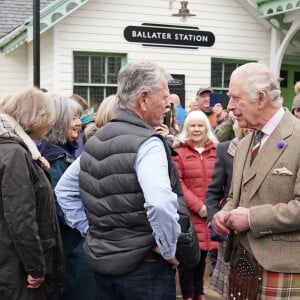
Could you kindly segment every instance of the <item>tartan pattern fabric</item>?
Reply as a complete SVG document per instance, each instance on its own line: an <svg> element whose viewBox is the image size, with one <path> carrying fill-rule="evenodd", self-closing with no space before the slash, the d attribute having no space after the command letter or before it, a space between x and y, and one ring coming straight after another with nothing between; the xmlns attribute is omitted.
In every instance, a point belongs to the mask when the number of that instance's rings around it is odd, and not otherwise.
<svg viewBox="0 0 300 300"><path fill-rule="evenodd" d="M218 255L216 265L213 272L212 277L211 276L209 287L213 290L219 293L219 295L226 299L228 291L228 280L229 270L230 264L225 262L223 253L224 253L226 245L226 242L220 242L219 244L218 251Z"/></svg>
<svg viewBox="0 0 300 300"><path fill-rule="evenodd" d="M270 272L262 269L262 276L261 280L259 284L257 300L300 300L300 274L284 273L278 273Z"/></svg>
<svg viewBox="0 0 300 300"><path fill-rule="evenodd" d="M252 164L259 151L261 141L263 134L263 132L261 131L255 131L254 133L252 145L251 152L251 159L250 164Z"/></svg>

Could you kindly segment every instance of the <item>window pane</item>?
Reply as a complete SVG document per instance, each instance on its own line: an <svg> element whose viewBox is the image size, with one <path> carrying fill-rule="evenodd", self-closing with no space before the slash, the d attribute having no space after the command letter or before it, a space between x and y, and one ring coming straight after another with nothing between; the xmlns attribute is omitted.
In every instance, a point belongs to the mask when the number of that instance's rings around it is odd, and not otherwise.
<svg viewBox="0 0 300 300"><path fill-rule="evenodd" d="M76 85L73 89L73 93L77 94L84 98L84 99L88 99L88 94L87 96L88 89L87 87L77 86Z"/></svg>
<svg viewBox="0 0 300 300"><path fill-rule="evenodd" d="M229 87L229 82L232 71L236 69L237 65L236 63L225 63L224 68L224 87Z"/></svg>
<svg viewBox="0 0 300 300"><path fill-rule="evenodd" d="M94 83L105 83L105 58L103 57L91 57L91 82Z"/></svg>
<svg viewBox="0 0 300 300"><path fill-rule="evenodd" d="M88 57L79 56L75 56L74 59L74 82L79 83L88 83Z"/></svg>
<svg viewBox="0 0 300 300"><path fill-rule="evenodd" d="M104 88L102 87L91 87L90 90L90 107L92 107L94 108L94 112L96 112L101 101L103 100L104 96Z"/></svg>
<svg viewBox="0 0 300 300"><path fill-rule="evenodd" d="M119 71L121 67L121 58L117 57L109 57L108 60L108 72L107 83L111 84L112 83L117 83L117 76Z"/></svg>
<svg viewBox="0 0 300 300"><path fill-rule="evenodd" d="M222 63L220 62L212 62L211 79L211 85L214 87L222 87Z"/></svg>
<svg viewBox="0 0 300 300"><path fill-rule="evenodd" d="M116 94L117 91L117 87L107 87L106 90L106 96L109 96L113 94Z"/></svg>
<svg viewBox="0 0 300 300"><path fill-rule="evenodd" d="M281 79L280 83L280 87L283 88L287 88L288 86L288 71L281 70L280 73L280 79Z"/></svg>

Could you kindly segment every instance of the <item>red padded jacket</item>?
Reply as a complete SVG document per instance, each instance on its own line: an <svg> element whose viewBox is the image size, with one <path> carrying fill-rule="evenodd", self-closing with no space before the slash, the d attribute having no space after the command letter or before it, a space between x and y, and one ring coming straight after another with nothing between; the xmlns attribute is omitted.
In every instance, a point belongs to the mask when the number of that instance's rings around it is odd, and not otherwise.
<svg viewBox="0 0 300 300"><path fill-rule="evenodd" d="M208 251L218 247L218 243L210 240L210 233L208 227L207 218L201 218L198 213L202 205L206 203L206 191L211 180L216 158L216 146L211 142L207 142L204 150L201 154L195 149L190 141L187 142L174 149L178 155L173 157L173 159L177 166L179 176L187 206L190 212L192 221L196 230L201 250Z"/></svg>

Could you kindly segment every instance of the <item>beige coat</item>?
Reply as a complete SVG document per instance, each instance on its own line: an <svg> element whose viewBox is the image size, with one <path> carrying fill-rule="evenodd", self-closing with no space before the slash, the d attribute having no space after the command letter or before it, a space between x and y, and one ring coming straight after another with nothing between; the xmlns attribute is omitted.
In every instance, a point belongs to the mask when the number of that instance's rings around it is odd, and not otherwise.
<svg viewBox="0 0 300 300"><path fill-rule="evenodd" d="M235 157L231 190L228 201L223 210L230 210L239 206L250 208L250 231L240 235L241 240L246 242L260 265L268 271L300 273L300 120L296 119L290 112L286 111L280 123L269 137L250 168L250 147L252 135L245 137L239 145ZM233 238L236 242L238 236Z"/></svg>

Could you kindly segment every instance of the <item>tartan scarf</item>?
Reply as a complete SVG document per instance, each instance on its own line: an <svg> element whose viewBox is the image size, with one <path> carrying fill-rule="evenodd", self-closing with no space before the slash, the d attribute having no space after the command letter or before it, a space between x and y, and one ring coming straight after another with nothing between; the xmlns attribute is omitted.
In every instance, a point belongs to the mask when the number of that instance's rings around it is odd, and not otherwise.
<svg viewBox="0 0 300 300"><path fill-rule="evenodd" d="M231 140L229 145L228 148L227 153L233 157L235 156L236 149L238 144L240 140L237 138L235 138Z"/></svg>

